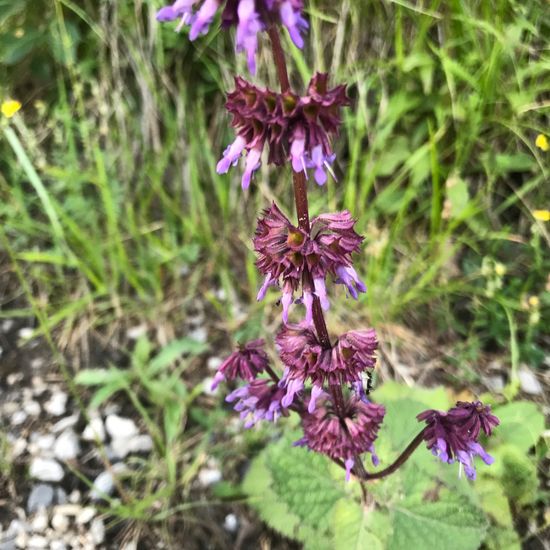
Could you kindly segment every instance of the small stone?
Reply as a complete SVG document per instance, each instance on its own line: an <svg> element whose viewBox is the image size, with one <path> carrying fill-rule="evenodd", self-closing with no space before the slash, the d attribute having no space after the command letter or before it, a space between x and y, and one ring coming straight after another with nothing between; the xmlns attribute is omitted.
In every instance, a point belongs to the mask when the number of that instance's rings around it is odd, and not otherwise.
<svg viewBox="0 0 550 550"><path fill-rule="evenodd" d="M89 506L81 509L81 510L76 517L76 523L79 525L83 525L90 522L95 516L97 512L95 508Z"/></svg>
<svg viewBox="0 0 550 550"><path fill-rule="evenodd" d="M208 339L208 332L205 327L198 327L187 334L188 337L200 343L206 343Z"/></svg>
<svg viewBox="0 0 550 550"><path fill-rule="evenodd" d="M96 417L91 419L89 424L87 425L82 434L82 438L86 441L94 441L98 440L104 443L106 435L104 425L100 417Z"/></svg>
<svg viewBox="0 0 550 550"><path fill-rule="evenodd" d="M27 440L23 438L17 438L11 445L11 456L12 458L16 458L22 455L27 449Z"/></svg>
<svg viewBox="0 0 550 550"><path fill-rule="evenodd" d="M53 452L53 448L55 443L55 437L51 434L45 434L33 433L30 440L31 442L29 446L29 452L33 454L39 454L44 455Z"/></svg>
<svg viewBox="0 0 550 550"><path fill-rule="evenodd" d="M109 495L113 490L114 486L114 482L112 474L108 471L104 471L98 475L94 481L92 490L89 497L93 500L100 500L104 498L104 495Z"/></svg>
<svg viewBox="0 0 550 550"><path fill-rule="evenodd" d="M48 525L48 515L46 509L42 506L36 513L31 523L32 530L36 533L43 533L47 529Z"/></svg>
<svg viewBox="0 0 550 550"><path fill-rule="evenodd" d="M63 431L76 425L79 419L79 414L78 412L74 414L61 419L52 426L52 433L58 433Z"/></svg>
<svg viewBox="0 0 550 550"><path fill-rule="evenodd" d="M55 489L55 501L57 505L61 505L66 504L68 499L67 494L63 488L59 487Z"/></svg>
<svg viewBox="0 0 550 550"><path fill-rule="evenodd" d="M67 550L67 547L65 543L61 540L54 540L50 542L50 550Z"/></svg>
<svg viewBox="0 0 550 550"><path fill-rule="evenodd" d="M29 550L32 550L46 548L48 547L48 540L46 537L38 535L33 535L28 539L27 543Z"/></svg>
<svg viewBox="0 0 550 550"><path fill-rule="evenodd" d="M12 414L11 421L12 426L16 426L20 425L24 423L28 416L26 412L22 410L18 410Z"/></svg>
<svg viewBox="0 0 550 550"><path fill-rule="evenodd" d="M95 518L92 522L90 526L90 533L93 541L96 546L102 544L105 538L105 527L102 518Z"/></svg>
<svg viewBox="0 0 550 550"><path fill-rule="evenodd" d="M112 414L106 417L105 425L108 433L113 439L122 438L127 439L139 434L139 432L137 427L133 420L121 417L115 414Z"/></svg>
<svg viewBox="0 0 550 550"><path fill-rule="evenodd" d="M58 391L53 393L48 401L44 404L44 408L47 412L53 416L60 416L65 413L68 396L65 392Z"/></svg>
<svg viewBox="0 0 550 550"><path fill-rule="evenodd" d="M30 416L39 416L41 411L41 409L39 403L33 400L32 400L25 402L23 406L24 411Z"/></svg>
<svg viewBox="0 0 550 550"><path fill-rule="evenodd" d="M9 373L11 374L7 375L6 380L7 385L12 386L21 382L24 378L23 373Z"/></svg>
<svg viewBox="0 0 550 550"><path fill-rule="evenodd" d="M121 550L137 550L137 542L135 539L124 544L120 549Z"/></svg>
<svg viewBox="0 0 550 550"><path fill-rule="evenodd" d="M141 324L133 327L130 327L127 331L127 337L131 340L137 340L141 337L145 335L147 332L147 327L145 324Z"/></svg>
<svg viewBox="0 0 550 550"><path fill-rule="evenodd" d="M204 468L199 471L198 477L199 483L203 486L209 486L219 482L222 478L221 470L214 468Z"/></svg>
<svg viewBox="0 0 550 550"><path fill-rule="evenodd" d="M499 375L493 375L489 376L483 377L483 381L489 390L494 393L500 393L504 390L505 382L503 376Z"/></svg>
<svg viewBox="0 0 550 550"><path fill-rule="evenodd" d="M80 451L80 446L76 435L70 428L60 434L55 442L54 451L55 456L60 460L65 461L74 460Z"/></svg>
<svg viewBox="0 0 550 550"><path fill-rule="evenodd" d="M43 481L59 482L63 479L64 475L63 469L59 463L52 459L37 457L35 457L30 464L30 476L36 479Z"/></svg>
<svg viewBox="0 0 550 550"><path fill-rule="evenodd" d="M229 532L234 532L237 530L239 522L237 516L234 514L229 514L225 517L224 524L224 529L228 531Z"/></svg>
<svg viewBox="0 0 550 550"><path fill-rule="evenodd" d="M47 385L44 381L40 376L33 376L31 381L33 386L32 390L34 395L37 396L41 395L47 389Z"/></svg>
<svg viewBox="0 0 550 550"><path fill-rule="evenodd" d="M519 379L522 390L526 393L533 395L539 395L543 393L543 389L541 384L533 372L527 366L523 366L519 371Z"/></svg>
<svg viewBox="0 0 550 550"><path fill-rule="evenodd" d="M21 328L18 332L18 335L20 339L25 341L30 339L33 335L34 331L35 330L30 327L23 327L25 328Z"/></svg>
<svg viewBox="0 0 550 550"><path fill-rule="evenodd" d="M28 514L32 514L41 508L47 508L52 504L54 497L54 490L50 485L44 484L37 484L32 488L27 501L27 510Z"/></svg>
<svg viewBox="0 0 550 550"><path fill-rule="evenodd" d="M69 528L69 520L67 516L56 512L52 518L51 524L56 533L62 533L66 532Z"/></svg>
<svg viewBox="0 0 550 550"><path fill-rule="evenodd" d="M217 371L223 362L223 360L219 357L210 357L207 361L207 367L208 369L213 371Z"/></svg>
<svg viewBox="0 0 550 550"><path fill-rule="evenodd" d="M68 498L69 502L73 504L78 504L81 500L81 494L79 490L75 489L70 494Z"/></svg>
<svg viewBox="0 0 550 550"><path fill-rule="evenodd" d="M28 542L29 538L26 532L24 531L20 531L17 535L15 541L16 546L19 548L24 548L24 549L28 548Z"/></svg>
<svg viewBox="0 0 550 550"><path fill-rule="evenodd" d="M111 449L113 458L124 458L131 453L137 453L148 452L152 450L153 446L152 438L148 435L139 435L129 438L120 438L114 439L111 443Z"/></svg>
<svg viewBox="0 0 550 550"><path fill-rule="evenodd" d="M0 550L16 550L16 544L15 537L2 537L1 531L0 533Z"/></svg>
<svg viewBox="0 0 550 550"><path fill-rule="evenodd" d="M76 516L80 513L81 509L82 509L80 505L76 504L66 504L60 505L54 507L54 514L59 514L67 516Z"/></svg>
<svg viewBox="0 0 550 550"><path fill-rule="evenodd" d="M5 319L2 323L0 327L1 331L5 333L9 332L13 327L15 323L16 322L12 319Z"/></svg>
<svg viewBox="0 0 550 550"><path fill-rule="evenodd" d="M37 370L43 367L45 363L45 362L44 358L40 357L36 357L31 360L30 365L32 369Z"/></svg>

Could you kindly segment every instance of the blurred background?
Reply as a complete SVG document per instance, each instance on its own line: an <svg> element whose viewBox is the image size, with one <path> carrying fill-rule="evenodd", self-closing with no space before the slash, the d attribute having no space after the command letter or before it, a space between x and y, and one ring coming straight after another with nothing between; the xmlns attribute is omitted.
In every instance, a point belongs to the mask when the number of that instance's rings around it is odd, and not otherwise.
<svg viewBox="0 0 550 550"><path fill-rule="evenodd" d="M223 101L237 73L249 78L243 56L233 54L233 39L213 24L210 34L192 43L170 25L159 26L154 16L161 3L136 0L0 0L0 102L20 101L20 111L0 116L0 467L0 548L31 547L33 536L71 546L63 537L99 548L177 548L236 547L299 548L288 533L265 527L240 484L249 462L280 430L270 427L243 433L234 413L223 402L227 387L211 394L208 381L236 341L265 335L269 342L280 321L275 292L260 304L254 299L260 282L251 241L258 212L275 199L292 215L291 173L263 165L248 193L241 191L239 169L218 177L214 167L233 135ZM526 421L532 437L518 445L518 478L494 487L487 501L502 501L506 512L486 509L490 535L483 539L486 548L548 548L548 459L542 414L548 413L550 270L550 197L548 176L550 168L550 7L547 1L469 1L310 0L306 9L311 26L304 51L298 51L284 35L295 89L302 90L315 70L330 72L332 83L348 83L351 100L337 144L336 179L322 188L310 184L311 213L349 208L366 240L355 265L370 290L355 304L338 289L328 321L331 333L367 325L376 327L381 343L375 387L394 388L395 399L414 386L443 387L447 399L482 397L492 404L523 404L514 412L517 432ZM272 58L263 36L256 83L277 87ZM32 522L46 512L46 527L34 529ZM86 521L78 516L85 509L95 510ZM125 444L112 435L127 432Z"/></svg>

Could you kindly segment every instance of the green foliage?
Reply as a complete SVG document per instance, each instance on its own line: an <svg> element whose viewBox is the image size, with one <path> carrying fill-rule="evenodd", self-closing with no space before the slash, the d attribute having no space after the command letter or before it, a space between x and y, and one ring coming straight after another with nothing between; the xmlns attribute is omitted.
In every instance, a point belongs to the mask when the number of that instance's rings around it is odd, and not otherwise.
<svg viewBox="0 0 550 550"><path fill-rule="evenodd" d="M490 547L518 548L518 537L512 529L509 499L522 506L533 503L537 499L535 461L524 455L538 440L543 430L542 414L529 403L518 402L495 408L495 414L506 419L486 446L497 462L489 468L478 461L478 478L473 484L460 477L458 467L443 464L421 446L402 468L391 476L366 485L369 505L364 507L360 506L357 481L346 485L342 470L323 457L291 445L300 435L293 433L268 446L253 462L242 487L264 521L287 537L304 542L308 548L324 548L329 538L333 548L376 549L388 548L394 550L429 547L446 548L454 550L476 550L483 541ZM390 382L378 389L375 395L382 396L388 412L377 442L377 451L384 465L390 464L419 430L415 415L428 407L447 408L450 404L446 393L440 389L418 391ZM530 418L528 423L530 439L519 438L512 425L514 416L522 409ZM317 538L311 539L311 532L317 533ZM510 426L501 430L509 420Z"/></svg>

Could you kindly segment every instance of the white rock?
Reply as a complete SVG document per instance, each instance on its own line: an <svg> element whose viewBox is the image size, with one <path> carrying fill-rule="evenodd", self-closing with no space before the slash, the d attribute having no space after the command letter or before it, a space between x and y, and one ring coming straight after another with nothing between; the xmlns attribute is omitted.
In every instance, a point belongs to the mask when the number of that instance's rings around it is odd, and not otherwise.
<svg viewBox="0 0 550 550"><path fill-rule="evenodd" d="M16 458L22 455L27 449L27 444L28 446L26 439L22 438L17 438L11 445L11 456L12 458Z"/></svg>
<svg viewBox="0 0 550 550"><path fill-rule="evenodd" d="M55 513L53 517L51 522L52 526L56 533L62 533L66 532L69 528L69 520L67 516L63 514Z"/></svg>
<svg viewBox="0 0 550 550"><path fill-rule="evenodd" d="M137 550L137 542L136 540L132 540L132 541L126 543L119 549L122 550Z"/></svg>
<svg viewBox="0 0 550 550"><path fill-rule="evenodd" d="M78 412L74 414L61 419L52 426L52 433L58 433L63 431L76 425L79 419L79 414Z"/></svg>
<svg viewBox="0 0 550 550"><path fill-rule="evenodd" d="M7 385L12 386L21 382L24 378L23 373L11 373L10 374L6 376L6 381Z"/></svg>
<svg viewBox="0 0 550 550"><path fill-rule="evenodd" d="M106 429L109 434L113 439L122 438L130 438L139 434L138 429L133 420L121 417L115 414L110 414L106 419L105 423Z"/></svg>
<svg viewBox="0 0 550 550"><path fill-rule="evenodd" d="M17 535L15 542L17 547L19 548L26 549L28 548L28 544L29 538L26 532L24 531L20 531Z"/></svg>
<svg viewBox="0 0 550 550"><path fill-rule="evenodd" d="M108 495L112 492L114 487L114 483L113 476L110 471L104 471L98 475L94 481L92 489L90 493L90 498L93 500L99 500L104 498L104 495Z"/></svg>
<svg viewBox="0 0 550 550"><path fill-rule="evenodd" d="M54 540L50 542L50 550L67 550L67 547L65 543L61 540Z"/></svg>
<svg viewBox="0 0 550 550"><path fill-rule="evenodd" d="M151 436L144 434L146 435L139 435L129 438L120 438L114 439L111 443L111 455L115 458L125 458L128 454L133 453L150 452L153 447L153 442Z"/></svg>
<svg viewBox="0 0 550 550"><path fill-rule="evenodd" d="M68 396L65 392L58 391L53 393L49 400L44 404L44 408L47 412L53 416L60 416L65 413Z"/></svg>
<svg viewBox="0 0 550 550"><path fill-rule="evenodd" d="M94 441L98 440L104 443L106 435L104 425L100 417L96 417L91 419L89 424L87 425L82 434L82 438L86 441Z"/></svg>
<svg viewBox="0 0 550 550"><path fill-rule="evenodd" d="M48 540L46 537L38 535L34 535L30 537L29 538L27 542L28 548L30 550L32 550L46 548L48 547Z"/></svg>
<svg viewBox="0 0 550 550"><path fill-rule="evenodd" d="M105 538L105 527L102 518L95 518L91 523L89 532L90 532L93 541L96 546L102 544Z"/></svg>
<svg viewBox="0 0 550 550"><path fill-rule="evenodd" d="M81 510L76 517L76 523L79 525L83 525L91 521L95 516L97 512L95 508L89 506L81 509Z"/></svg>
<svg viewBox="0 0 550 550"><path fill-rule="evenodd" d="M43 533L48 526L48 515L46 509L42 506L36 513L31 523L32 530L36 533Z"/></svg>
<svg viewBox="0 0 550 550"><path fill-rule="evenodd" d="M192 331L187 334L188 337L200 343L204 343L207 341L208 337L208 332L205 327L198 327Z"/></svg>
<svg viewBox="0 0 550 550"><path fill-rule="evenodd" d="M8 332L11 330L15 323L13 319L5 319L2 323L0 328L4 333Z"/></svg>
<svg viewBox="0 0 550 550"><path fill-rule="evenodd" d="M520 382L521 388L524 392L533 395L539 395L543 393L543 389L541 384L534 374L528 367L525 366L520 369L518 374Z"/></svg>
<svg viewBox="0 0 550 550"><path fill-rule="evenodd" d="M26 412L22 410L18 410L13 413L11 419L11 423L13 426L17 426L23 424L27 418L28 416Z"/></svg>
<svg viewBox="0 0 550 550"><path fill-rule="evenodd" d="M222 358L213 356L215 357L210 357L207 361L207 367L208 369L213 371L217 371L223 362Z"/></svg>
<svg viewBox="0 0 550 550"><path fill-rule="evenodd" d="M21 340L27 340L31 338L35 330L30 327L23 327L25 328L21 328L18 332L18 335Z"/></svg>
<svg viewBox="0 0 550 550"><path fill-rule="evenodd" d="M25 402L23 406L24 411L30 416L37 416L40 414L41 410L39 403L33 400L32 400Z"/></svg>
<svg viewBox="0 0 550 550"><path fill-rule="evenodd" d="M224 524L224 529L230 532L234 532L237 530L239 522L237 516L234 514L229 514L225 517Z"/></svg>
<svg viewBox="0 0 550 550"><path fill-rule="evenodd" d="M203 486L208 486L217 483L222 479L222 475L220 470L215 468L204 468L199 471L198 477L199 483Z"/></svg>
<svg viewBox="0 0 550 550"><path fill-rule="evenodd" d="M79 503L81 499L81 494L79 490L76 489L72 491L69 496L68 499L70 503L75 504Z"/></svg>
<svg viewBox="0 0 550 550"><path fill-rule="evenodd" d="M131 340L137 340L141 337L145 335L147 331L147 327L145 324L141 324L133 327L130 327L127 331L127 337Z"/></svg>
<svg viewBox="0 0 550 550"><path fill-rule="evenodd" d="M40 457L36 457L31 461L29 473L31 477L44 481L60 482L64 476L63 468L61 466L56 460Z"/></svg>
<svg viewBox="0 0 550 550"><path fill-rule="evenodd" d="M42 484L37 484L32 488L27 501L27 510L30 515L41 508L47 508L52 504L54 497L54 490L50 485Z"/></svg>
<svg viewBox="0 0 550 550"><path fill-rule="evenodd" d="M37 370L43 367L45 363L45 360L41 357L37 357L33 359L32 359L30 363L31 368Z"/></svg>
<svg viewBox="0 0 550 550"><path fill-rule="evenodd" d="M70 428L60 434L55 442L54 451L56 458L63 461L74 460L78 455L80 451L80 447L78 439L75 433Z"/></svg>
<svg viewBox="0 0 550 550"><path fill-rule="evenodd" d="M33 386L32 390L34 395L38 396L42 394L47 389L47 385L44 381L40 376L33 376L32 381L32 386Z"/></svg>
<svg viewBox="0 0 550 550"><path fill-rule="evenodd" d="M40 454L43 456L49 452L53 452L53 448L55 443L55 437L51 434L43 434L33 433L31 436L31 443L29 446L29 451L33 454Z"/></svg>

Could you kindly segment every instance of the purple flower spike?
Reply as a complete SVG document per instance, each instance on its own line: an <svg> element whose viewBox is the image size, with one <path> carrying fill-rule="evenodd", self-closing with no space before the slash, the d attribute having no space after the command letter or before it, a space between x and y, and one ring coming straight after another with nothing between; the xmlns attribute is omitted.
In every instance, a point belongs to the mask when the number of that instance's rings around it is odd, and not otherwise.
<svg viewBox="0 0 550 550"><path fill-rule="evenodd" d="M293 294L303 282L306 268L313 278L313 289L308 287L309 283L306 277L301 301L306 307L306 321L310 322L312 318L312 291L319 298L322 308L326 311L329 307L325 278L331 274L337 281L345 277L351 286L350 277L358 290L365 289L351 265L351 254L359 250L362 239L354 230L354 221L348 211L332 214L324 214L311 220L311 230L309 234L293 225L274 203L270 208L265 210L258 223L253 247L258 254L257 268L266 278L258 294L258 300L264 297L268 286L279 282L283 288L283 320L287 324L290 305L293 303Z"/></svg>
<svg viewBox="0 0 550 550"><path fill-rule="evenodd" d="M491 435L493 428L500 423L497 417L491 414L490 408L478 401L473 403L459 402L447 412L434 410L427 410L417 416L418 421L425 421L427 425L424 434L424 439L432 453L446 463L453 463L455 459L459 461L469 479L473 480L477 476L473 460L476 455L481 457L485 464L489 465L493 463L493 459L477 441L482 430L487 436Z"/></svg>
<svg viewBox="0 0 550 550"><path fill-rule="evenodd" d="M373 445L386 411L383 406L371 403L367 405L355 397L351 397L346 400L342 419L338 417L331 402L327 399L311 413L303 417L304 438L300 442L316 452L322 453L333 459L343 461L346 468L346 480L349 480L356 457L363 453L368 452L372 453L373 463L378 462Z"/></svg>
<svg viewBox="0 0 550 550"><path fill-rule="evenodd" d="M269 362L267 355L263 348L264 342L261 338L247 343L243 347L242 345L225 360L217 371L212 384L212 390L216 389L220 382L224 380L232 380L239 378L248 381L253 381L260 373L264 372Z"/></svg>
<svg viewBox="0 0 550 550"><path fill-rule="evenodd" d="M282 401L284 391L273 382L263 379L257 379L231 393L226 397L226 401L231 403L237 401L234 409L239 412L242 419L247 421L245 423L245 428L251 428L261 420L266 420L272 422L276 422L279 417L285 413Z"/></svg>
<svg viewBox="0 0 550 550"><path fill-rule="evenodd" d="M226 174L231 166L235 166L238 162L246 145L246 141L239 135L232 144L225 149L223 158L219 161L217 165L216 170L218 174Z"/></svg>
<svg viewBox="0 0 550 550"><path fill-rule="evenodd" d="M189 35L189 40L194 41L199 36L207 33L210 25L214 18L217 11L220 6L220 0L205 0L201 7L196 14L192 23Z"/></svg>
<svg viewBox="0 0 550 550"><path fill-rule="evenodd" d="M299 9L295 9L292 4L291 0L283 0L279 8L281 20L283 24L287 29L292 40L299 49L303 48L304 42L300 33L302 30L306 30L310 27L307 22L301 15L301 5Z"/></svg>
<svg viewBox="0 0 550 550"><path fill-rule="evenodd" d="M358 292L364 293L367 289L366 286L360 278L355 270L352 266L345 266L343 265L336 268L336 272L338 276L335 283L340 283L345 285L350 295L357 300L358 296Z"/></svg>
<svg viewBox="0 0 550 550"><path fill-rule="evenodd" d="M241 181L243 190L248 189L253 173L258 170L261 164L260 161L262 150L260 149L251 149L248 153L246 160L245 166L245 170L242 177L242 181Z"/></svg>
<svg viewBox="0 0 550 550"><path fill-rule="evenodd" d="M258 45L258 34L264 27L260 20L259 16L255 9L255 4L254 0L240 0L238 8L238 22L236 34L236 48L238 52L244 51L247 55L247 59L250 73L255 75L256 71L256 63L255 58Z"/></svg>

